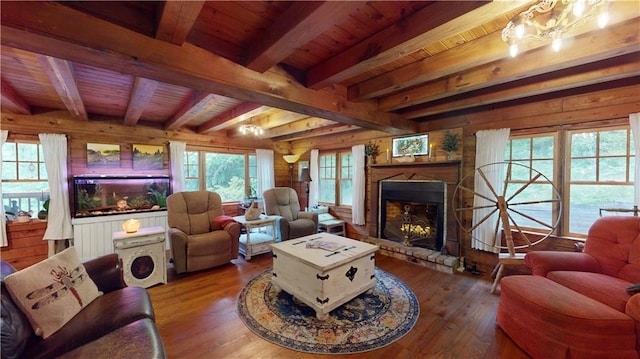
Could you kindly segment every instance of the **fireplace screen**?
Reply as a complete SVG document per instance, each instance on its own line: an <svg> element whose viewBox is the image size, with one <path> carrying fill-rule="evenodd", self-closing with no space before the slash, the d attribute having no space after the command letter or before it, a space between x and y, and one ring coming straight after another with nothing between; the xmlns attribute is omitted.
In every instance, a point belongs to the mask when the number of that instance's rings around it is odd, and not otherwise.
<svg viewBox="0 0 640 359"><path fill-rule="evenodd" d="M438 231L437 220L437 205L433 204L410 203L406 203L394 201L387 201L386 221L384 234L387 239L399 241L408 246L417 246L435 249Z"/></svg>
<svg viewBox="0 0 640 359"><path fill-rule="evenodd" d="M446 227L445 209L446 197L446 183L441 181L427 181L409 180L405 181L385 180L380 182L379 222L378 235L382 238L402 243L407 246L414 246L440 251L444 243Z"/></svg>

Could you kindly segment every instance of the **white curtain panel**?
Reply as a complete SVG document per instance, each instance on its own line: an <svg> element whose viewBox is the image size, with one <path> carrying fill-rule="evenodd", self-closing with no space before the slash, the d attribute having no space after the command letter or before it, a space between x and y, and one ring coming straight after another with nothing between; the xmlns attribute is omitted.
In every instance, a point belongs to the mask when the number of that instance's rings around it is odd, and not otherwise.
<svg viewBox="0 0 640 359"><path fill-rule="evenodd" d="M506 145L509 139L510 129L485 130L476 132L476 154L475 163L476 169L488 164L504 161L504 154ZM472 248L490 252L499 253L499 248L492 246L494 239L496 221L499 221L499 213L496 212L472 231ZM503 166L489 166L482 169L491 185L497 193L501 193L503 189L504 171ZM489 198L495 198L485 180L476 172L474 180L474 191ZM474 226L487 215L491 212L492 208L474 209L472 222ZM474 207L485 206L492 204L485 199L476 195L474 198Z"/></svg>
<svg viewBox="0 0 640 359"><path fill-rule="evenodd" d="M40 144L41 142L48 177L48 181L50 193L50 203L48 213L48 224L43 240L63 240L73 238L73 232L69 204L69 197L67 181L67 140L65 135L57 134L39 134Z"/></svg>
<svg viewBox="0 0 640 359"><path fill-rule="evenodd" d="M319 150L313 148L310 153L310 176L312 180L309 184L309 195L308 202L310 206L318 206L319 190Z"/></svg>
<svg viewBox="0 0 640 359"><path fill-rule="evenodd" d="M366 183L365 178L365 145L356 145L352 147L353 166L352 187L353 194L352 205L352 219L354 224L359 225L365 225L365 211L366 207L365 200Z"/></svg>
<svg viewBox="0 0 640 359"><path fill-rule="evenodd" d="M1 238L0 239L0 248L8 245L7 235L6 230L6 218L3 204L0 204L0 223L1 227L0 234ZM0 179L2 178L2 151L1 149L7 139L8 135L8 131L3 129L0 133ZM0 181L0 197L2 197L2 182Z"/></svg>
<svg viewBox="0 0 640 359"><path fill-rule="evenodd" d="M629 115L629 120L632 131L635 147L635 161L634 194L634 205L640 206L640 113L633 113Z"/></svg>
<svg viewBox="0 0 640 359"><path fill-rule="evenodd" d="M274 187L275 185L274 156L274 151L266 149L256 149L256 157L257 167L256 171L257 179L257 184L256 195L261 197L263 192Z"/></svg>
<svg viewBox="0 0 640 359"><path fill-rule="evenodd" d="M186 147L186 143L178 141L169 141L170 159L170 168L172 185L171 189L173 193L180 192L184 191L185 187L185 171L184 167Z"/></svg>

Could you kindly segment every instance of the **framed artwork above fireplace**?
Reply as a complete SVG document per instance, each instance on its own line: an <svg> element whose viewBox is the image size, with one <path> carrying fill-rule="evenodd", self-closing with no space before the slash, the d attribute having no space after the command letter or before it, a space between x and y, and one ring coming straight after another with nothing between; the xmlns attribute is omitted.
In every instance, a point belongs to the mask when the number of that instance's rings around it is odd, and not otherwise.
<svg viewBox="0 0 640 359"><path fill-rule="evenodd" d="M392 156L397 157L404 156L409 154L413 154L414 156L425 155L429 155L429 138L428 134L417 135L404 137L394 138L392 140Z"/></svg>

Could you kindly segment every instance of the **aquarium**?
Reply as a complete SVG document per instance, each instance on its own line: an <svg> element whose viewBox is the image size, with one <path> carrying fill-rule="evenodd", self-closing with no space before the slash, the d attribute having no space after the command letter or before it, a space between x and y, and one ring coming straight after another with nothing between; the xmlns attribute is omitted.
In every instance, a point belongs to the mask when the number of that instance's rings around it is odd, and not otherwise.
<svg viewBox="0 0 640 359"><path fill-rule="evenodd" d="M74 217L87 217L138 212L161 211L166 210L166 198L170 193L170 176L159 175L139 176L104 176L86 175L73 177L74 201Z"/></svg>

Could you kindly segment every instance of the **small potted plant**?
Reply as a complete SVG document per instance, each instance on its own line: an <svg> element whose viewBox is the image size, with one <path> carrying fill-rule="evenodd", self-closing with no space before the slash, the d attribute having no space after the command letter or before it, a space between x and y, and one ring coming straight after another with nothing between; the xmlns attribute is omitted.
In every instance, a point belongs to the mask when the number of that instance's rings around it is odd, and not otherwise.
<svg viewBox="0 0 640 359"><path fill-rule="evenodd" d="M48 211L50 200L51 199L47 199L43 204L43 209L38 212L38 218L41 220L46 220L48 216Z"/></svg>
<svg viewBox="0 0 640 359"><path fill-rule="evenodd" d="M447 160L453 160L458 147L460 135L458 133L454 133L450 131L446 131L442 143L442 148L447 154Z"/></svg>
<svg viewBox="0 0 640 359"><path fill-rule="evenodd" d="M365 146L365 154L369 160L369 164L375 163L375 159L378 155L379 154L379 150L378 145L372 142L368 142Z"/></svg>

